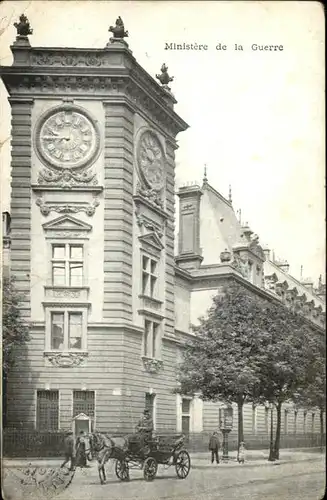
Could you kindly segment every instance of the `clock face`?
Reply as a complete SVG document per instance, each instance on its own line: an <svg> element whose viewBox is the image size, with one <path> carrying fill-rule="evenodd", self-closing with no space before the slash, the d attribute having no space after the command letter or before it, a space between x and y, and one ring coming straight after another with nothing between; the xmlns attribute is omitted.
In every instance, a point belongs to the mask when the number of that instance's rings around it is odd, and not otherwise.
<svg viewBox="0 0 327 500"><path fill-rule="evenodd" d="M164 181L164 158L161 145L159 141L153 133L146 131L140 138L138 149L138 163L141 171L148 185L155 190L159 190L163 187Z"/></svg>
<svg viewBox="0 0 327 500"><path fill-rule="evenodd" d="M51 166L59 168L78 168L83 166L94 159L98 151L99 134L89 117L81 111L73 108L67 108L65 109L48 113L41 121L36 132L37 144L37 148L42 160Z"/></svg>

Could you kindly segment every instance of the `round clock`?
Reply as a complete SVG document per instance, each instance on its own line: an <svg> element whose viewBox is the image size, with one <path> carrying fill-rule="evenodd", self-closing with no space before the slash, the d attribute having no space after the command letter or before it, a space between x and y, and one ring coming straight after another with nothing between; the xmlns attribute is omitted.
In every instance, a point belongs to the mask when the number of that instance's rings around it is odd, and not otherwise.
<svg viewBox="0 0 327 500"><path fill-rule="evenodd" d="M95 124L86 113L81 108L66 106L62 108L48 111L41 119L36 129L36 148L41 160L42 160L51 167L72 169L79 168L90 162L94 161L99 150L99 132Z"/></svg>
<svg viewBox="0 0 327 500"><path fill-rule="evenodd" d="M145 131L142 135L139 141L137 157L140 170L147 184L152 188L156 190L162 189L164 182L164 157L161 144L157 137L151 131Z"/></svg>

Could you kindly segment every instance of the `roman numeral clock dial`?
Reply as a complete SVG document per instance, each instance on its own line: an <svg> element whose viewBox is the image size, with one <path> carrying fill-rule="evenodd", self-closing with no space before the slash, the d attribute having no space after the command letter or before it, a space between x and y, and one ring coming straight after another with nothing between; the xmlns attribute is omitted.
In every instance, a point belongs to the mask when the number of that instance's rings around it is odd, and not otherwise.
<svg viewBox="0 0 327 500"><path fill-rule="evenodd" d="M82 167L89 163L95 161L99 148L99 132L94 122L83 110L65 107L65 109L47 112L41 119L36 129L36 150L41 160L50 167L59 168L66 168L73 169Z"/></svg>
<svg viewBox="0 0 327 500"><path fill-rule="evenodd" d="M143 178L148 186L156 191L160 191L164 184L164 168L165 160L161 144L155 134L150 131L146 131L142 135L139 141L137 155L138 165Z"/></svg>

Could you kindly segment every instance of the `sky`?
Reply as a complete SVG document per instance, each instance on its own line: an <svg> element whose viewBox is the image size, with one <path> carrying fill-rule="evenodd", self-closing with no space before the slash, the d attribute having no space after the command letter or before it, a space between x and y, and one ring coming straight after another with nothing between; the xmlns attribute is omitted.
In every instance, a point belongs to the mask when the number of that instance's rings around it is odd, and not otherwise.
<svg viewBox="0 0 327 500"><path fill-rule="evenodd" d="M10 46L17 34L13 24L23 11L28 18L34 31L30 38L31 46L103 48L109 40L108 28L120 14L129 33L128 44L138 62L153 76L158 73L163 62L168 66L170 75L175 77L170 87L178 102L174 109L191 127L177 136L179 147L176 153L176 186L190 182L201 183L205 164L209 183L226 197L231 184L234 210L242 210L242 218L260 238L261 244L275 251L275 255L290 262L290 273L298 279L308 277L316 282L325 269L325 222L324 71L324 15L322 6L318 2L158 1L35 1L5 1L0 4L0 65L12 65ZM1 147L2 211L10 208L10 139ZM5 88L0 81L0 143L10 137L10 109ZM207 44L208 50L165 50L166 44ZM252 44L283 46L283 50L271 51L252 50ZM228 46L226 50L216 50L218 43ZM242 45L243 51L234 49L235 44Z"/></svg>

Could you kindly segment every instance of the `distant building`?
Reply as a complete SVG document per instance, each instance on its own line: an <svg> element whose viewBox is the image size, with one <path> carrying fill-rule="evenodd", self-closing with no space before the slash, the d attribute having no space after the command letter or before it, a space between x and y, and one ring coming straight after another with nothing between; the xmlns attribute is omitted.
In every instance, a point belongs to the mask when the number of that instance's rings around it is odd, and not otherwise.
<svg viewBox="0 0 327 500"><path fill-rule="evenodd" d="M145 406L151 408L156 430L193 432L210 431L218 427L218 405L203 403L199 395L189 398L175 394L177 366L181 358L181 346L190 333L190 326L207 310L218 287L232 279L262 296L277 297L286 304L292 301L318 331L323 330L325 305L311 283L302 283L289 276L287 265L272 261L248 226L238 222L231 203L215 190L205 178L202 186L187 186L179 189L179 222L178 255L174 257L175 165L176 135L189 127L174 111L175 99L166 85L159 85L136 61L126 43L119 38L102 49L32 48L26 36L18 36L12 47L14 61L11 67L1 66L0 73L9 94L12 111L12 179L10 232L8 213L3 221L4 263L10 245L10 273L15 277L17 290L22 295L21 314L31 324L31 340L8 381L8 422L11 426L53 431L72 428L74 416L84 414L91 418L93 429L129 432ZM268 433L267 408L246 407L245 412L245 433ZM297 416L298 432L319 431L318 420L305 427L303 414ZM295 412L287 409L289 415L283 431L294 432Z"/></svg>

